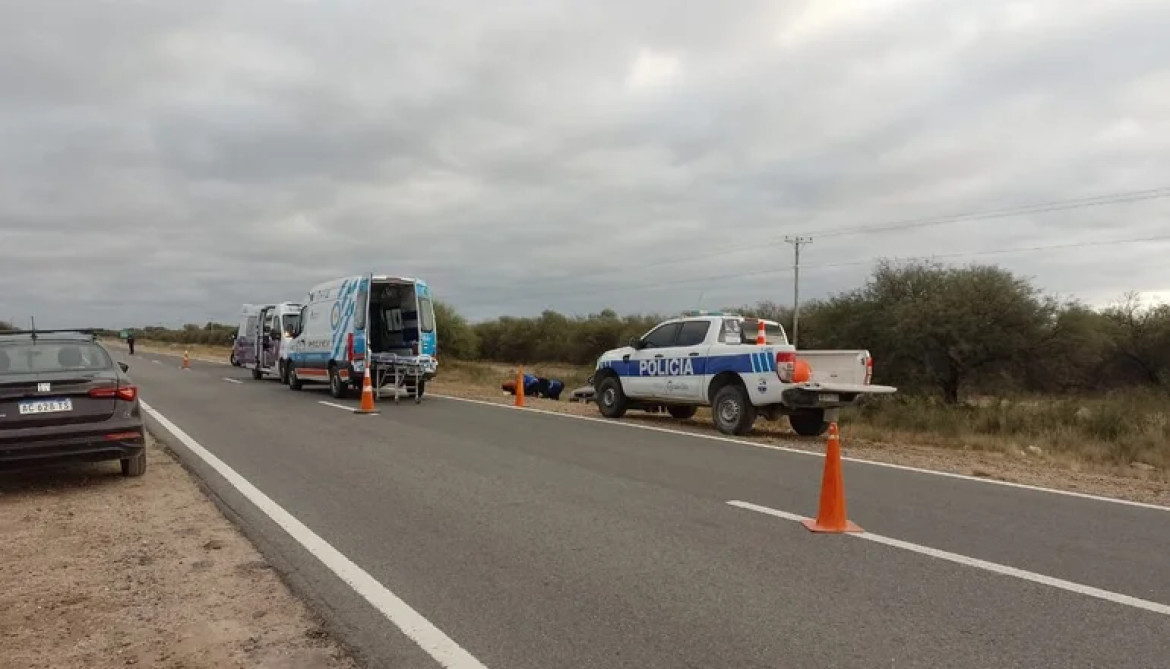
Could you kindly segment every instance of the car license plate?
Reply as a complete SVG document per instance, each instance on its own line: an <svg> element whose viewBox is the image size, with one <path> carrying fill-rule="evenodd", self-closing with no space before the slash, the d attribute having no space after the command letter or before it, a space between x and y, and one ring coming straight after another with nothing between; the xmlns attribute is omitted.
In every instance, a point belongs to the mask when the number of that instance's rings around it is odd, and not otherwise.
<svg viewBox="0 0 1170 669"><path fill-rule="evenodd" d="M819 393L819 401L826 403L836 403L840 401L839 394L833 393Z"/></svg>
<svg viewBox="0 0 1170 669"><path fill-rule="evenodd" d="M19 413L22 415L30 415L63 412L67 412L72 410L72 403L70 399L67 398L63 399L39 400L19 403Z"/></svg>

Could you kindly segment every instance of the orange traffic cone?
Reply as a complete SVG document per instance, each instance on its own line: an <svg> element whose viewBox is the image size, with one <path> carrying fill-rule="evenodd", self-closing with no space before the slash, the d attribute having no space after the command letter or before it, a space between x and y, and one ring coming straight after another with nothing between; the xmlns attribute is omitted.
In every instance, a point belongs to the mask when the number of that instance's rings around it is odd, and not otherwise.
<svg viewBox="0 0 1170 669"><path fill-rule="evenodd" d="M354 413L363 414L373 414L377 413L374 403L374 396L371 381L371 370L368 366L366 370L363 374L362 390L360 407Z"/></svg>
<svg viewBox="0 0 1170 669"><path fill-rule="evenodd" d="M185 370L190 369L190 365L189 352L185 351L183 355L182 363L181 368Z"/></svg>
<svg viewBox="0 0 1170 669"><path fill-rule="evenodd" d="M521 365L517 370L514 392L515 397L514 406L521 408L525 406L524 395L524 379Z"/></svg>
<svg viewBox="0 0 1170 669"><path fill-rule="evenodd" d="M757 329L756 344L762 346L766 344L766 328L765 323L763 319L759 319Z"/></svg>
<svg viewBox="0 0 1170 669"><path fill-rule="evenodd" d="M839 434L837 425L834 421L830 426L817 519L808 519L801 521L810 531L823 533L863 532L862 528L847 519L843 480Z"/></svg>

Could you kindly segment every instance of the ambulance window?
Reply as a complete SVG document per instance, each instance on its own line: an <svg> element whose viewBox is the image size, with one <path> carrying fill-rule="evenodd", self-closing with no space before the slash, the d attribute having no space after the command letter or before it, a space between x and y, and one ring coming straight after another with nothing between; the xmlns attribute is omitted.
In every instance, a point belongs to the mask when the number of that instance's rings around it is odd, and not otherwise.
<svg viewBox="0 0 1170 669"><path fill-rule="evenodd" d="M424 296L419 298L418 302L419 306L419 320L422 332L429 333L434 331L435 327L433 306L430 298Z"/></svg>
<svg viewBox="0 0 1170 669"><path fill-rule="evenodd" d="M705 320L697 320L693 321L687 321L683 323L678 334L676 345L681 347L696 346L702 344L706 339L710 326L710 322Z"/></svg>
<svg viewBox="0 0 1170 669"><path fill-rule="evenodd" d="M355 311L353 321L355 330L364 330L366 326L366 322L368 291L366 288L360 288L357 294L354 306Z"/></svg>
<svg viewBox="0 0 1170 669"><path fill-rule="evenodd" d="M649 333L643 340L645 348L660 348L673 346L675 342L675 337L681 324L677 322L663 325Z"/></svg>

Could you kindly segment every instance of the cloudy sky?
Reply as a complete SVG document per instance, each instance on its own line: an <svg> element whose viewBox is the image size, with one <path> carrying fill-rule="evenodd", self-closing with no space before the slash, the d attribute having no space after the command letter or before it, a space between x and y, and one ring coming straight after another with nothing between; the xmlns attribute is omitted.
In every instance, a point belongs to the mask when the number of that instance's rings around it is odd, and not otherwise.
<svg viewBox="0 0 1170 669"><path fill-rule="evenodd" d="M862 283L875 258L935 255L950 262L995 262L1028 275L1051 291L1102 304L1129 290L1170 293L1170 39L1170 7L1107 1L732 0L728 2L504 0L208 0L201 2L0 0L0 319L38 316L38 324L140 325L233 320L242 302L298 299L318 280L371 270L421 276L469 317L561 311L656 311L791 298L792 234L814 237L803 252L802 295L817 297ZM1152 197L1013 215L948 217L1156 189ZM935 224L917 227L883 225L916 220Z"/></svg>

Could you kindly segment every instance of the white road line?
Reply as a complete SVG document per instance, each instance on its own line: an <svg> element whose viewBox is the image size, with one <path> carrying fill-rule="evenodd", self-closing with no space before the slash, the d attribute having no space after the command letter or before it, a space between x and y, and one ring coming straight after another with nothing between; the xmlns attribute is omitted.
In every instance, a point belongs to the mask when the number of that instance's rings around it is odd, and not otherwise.
<svg viewBox="0 0 1170 669"><path fill-rule="evenodd" d="M858 538L975 568L1032 582L1095 598L1163 615L1170 616L1170 605L1151 601L1041 574L921 545L868 532L858 533L847 533L847 536ZM738 500L729 500L728 505L792 521L800 521L806 518L800 515Z"/></svg>
<svg viewBox="0 0 1170 669"><path fill-rule="evenodd" d="M352 407L336 403L321 400L317 402L323 405L332 407L344 410L352 413L355 409Z"/></svg>
<svg viewBox="0 0 1170 669"><path fill-rule="evenodd" d="M160 360L156 359L152 359L151 362L155 364L162 364L162 362Z"/></svg>
<svg viewBox="0 0 1170 669"><path fill-rule="evenodd" d="M303 547L371 604L442 666L451 669L487 669L484 665L424 617L310 529L151 406L142 401L142 408L193 453L221 475L253 504L282 528Z"/></svg>
<svg viewBox="0 0 1170 669"><path fill-rule="evenodd" d="M244 382L243 381L236 379L225 377L224 376L222 380L223 380L230 383L238 384L242 384Z"/></svg>
<svg viewBox="0 0 1170 669"><path fill-rule="evenodd" d="M586 421L627 428L679 435L819 458L825 457L823 453L733 438L715 434L707 434L641 424L623 420L616 420L550 411L530 407L518 408L512 405L445 395L428 392L431 397L505 409ZM963 480L988 485L995 485L1141 508L1170 512L1170 506L1129 500L992 479L852 457L843 457L842 460L866 465Z"/></svg>

